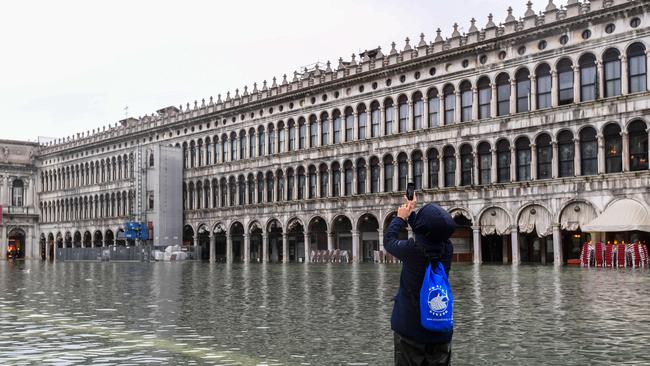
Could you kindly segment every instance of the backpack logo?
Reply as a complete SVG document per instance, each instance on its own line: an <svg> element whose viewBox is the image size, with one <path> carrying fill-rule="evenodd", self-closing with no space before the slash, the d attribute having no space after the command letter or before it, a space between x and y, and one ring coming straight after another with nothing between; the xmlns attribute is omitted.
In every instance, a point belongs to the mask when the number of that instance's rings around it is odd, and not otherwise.
<svg viewBox="0 0 650 366"><path fill-rule="evenodd" d="M449 298L446 292L441 286L437 285L429 289L428 302L430 312L436 315L446 315L448 307L449 302Z"/></svg>

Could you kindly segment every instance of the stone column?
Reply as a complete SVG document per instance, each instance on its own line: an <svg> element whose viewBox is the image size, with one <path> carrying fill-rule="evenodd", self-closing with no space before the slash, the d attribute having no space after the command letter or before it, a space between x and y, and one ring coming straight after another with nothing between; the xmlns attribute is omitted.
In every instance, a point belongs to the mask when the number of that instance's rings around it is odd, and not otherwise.
<svg viewBox="0 0 650 366"><path fill-rule="evenodd" d="M33 201L33 192L34 186L31 179L27 179L25 180L24 181L24 189L26 193L26 199L25 204L28 208L33 206L34 202Z"/></svg>
<svg viewBox="0 0 650 366"><path fill-rule="evenodd" d="M310 149L311 147L311 123L309 119L309 117L308 116L305 120L305 131L306 129L305 138L305 143L304 148L306 149Z"/></svg>
<svg viewBox="0 0 650 366"><path fill-rule="evenodd" d="M462 184L461 177L462 179L461 172L462 174L461 165L461 159L459 151L456 151L455 156L456 165L455 174L455 186L461 186Z"/></svg>
<svg viewBox="0 0 650 366"><path fill-rule="evenodd" d="M378 233L379 251L385 251L384 244L384 237L383 230L384 229L380 228L377 231Z"/></svg>
<svg viewBox="0 0 650 366"><path fill-rule="evenodd" d="M423 169L422 174L422 189L426 189L430 188L429 179L429 164L428 157L427 155L423 155L422 164Z"/></svg>
<svg viewBox="0 0 650 366"><path fill-rule="evenodd" d="M559 104L559 99L558 74L556 70L552 70L551 73L552 81L551 85L552 103L552 107L554 108L558 106Z"/></svg>
<svg viewBox="0 0 650 366"><path fill-rule="evenodd" d="M514 182L517 181L517 163L516 148L513 144L510 148L510 154L511 152L510 161L510 181Z"/></svg>
<svg viewBox="0 0 650 366"><path fill-rule="evenodd" d="M531 180L536 180L537 178L537 153L536 146L535 142L530 144L531 152Z"/></svg>
<svg viewBox="0 0 650 366"><path fill-rule="evenodd" d="M359 263L361 262L360 258L360 254L359 231L357 230L352 230L352 261L355 263Z"/></svg>
<svg viewBox="0 0 650 366"><path fill-rule="evenodd" d="M328 251L332 251L334 249L334 245L333 241L335 233L332 231L328 231L327 234L327 247Z"/></svg>
<svg viewBox="0 0 650 366"><path fill-rule="evenodd" d="M456 91L455 92L455 104L454 123L460 123L461 121L461 106L462 108L461 101L461 94L459 90L458 90Z"/></svg>
<svg viewBox="0 0 650 366"><path fill-rule="evenodd" d="M481 234L480 227L473 227L473 263L476 264L480 264L482 263L481 240Z"/></svg>
<svg viewBox="0 0 650 366"><path fill-rule="evenodd" d="M230 234L231 233L226 232L226 259L227 263L233 263L233 251L232 238Z"/></svg>
<svg viewBox="0 0 650 366"><path fill-rule="evenodd" d="M444 94L440 93L438 98L439 100L439 114L438 112L439 118L439 126L443 126L450 123L451 122L446 120L445 109Z"/></svg>
<svg viewBox="0 0 650 366"><path fill-rule="evenodd" d="M353 113L353 132L352 139L356 141L357 140L359 140L359 123L358 112L355 110Z"/></svg>
<svg viewBox="0 0 650 366"><path fill-rule="evenodd" d="M439 156L438 176L438 187L445 187L445 183L444 164L444 159L442 153Z"/></svg>
<svg viewBox="0 0 650 366"><path fill-rule="evenodd" d="M519 265L521 262L520 257L520 253L518 239L518 229L516 225L513 225L511 233L512 258L512 264L515 265Z"/></svg>
<svg viewBox="0 0 650 366"><path fill-rule="evenodd" d="M606 165L605 167L606 160L606 156L605 145L604 136L600 134L597 135L598 151L597 157L598 165L598 174L604 174L606 171Z"/></svg>
<svg viewBox="0 0 650 366"><path fill-rule="evenodd" d="M476 185L480 185L479 178L479 166L478 155L476 152L472 152L473 163L472 170L472 184Z"/></svg>
<svg viewBox="0 0 650 366"><path fill-rule="evenodd" d="M249 263L250 261L250 233L245 233L243 234L244 240L244 248L243 259L244 263Z"/></svg>
<svg viewBox="0 0 650 366"><path fill-rule="evenodd" d="M264 230L262 233L262 262L267 263L268 263L269 258L268 254L268 233Z"/></svg>
<svg viewBox="0 0 650 366"><path fill-rule="evenodd" d="M602 60L598 60L596 61L597 67L597 72L599 83L599 94L597 99L606 97L605 96L605 77L603 64Z"/></svg>
<svg viewBox="0 0 650 366"><path fill-rule="evenodd" d="M479 119L479 105L478 88L473 86L472 91L472 120L475 121Z"/></svg>
<svg viewBox="0 0 650 366"><path fill-rule="evenodd" d="M276 202L278 201L277 192L278 182L278 178L276 174L273 174L272 183L273 181L273 189L271 190L272 196L272 202Z"/></svg>
<svg viewBox="0 0 650 366"><path fill-rule="evenodd" d="M333 197L333 171L329 169L328 170L328 189L327 196L329 197Z"/></svg>
<svg viewBox="0 0 650 366"><path fill-rule="evenodd" d="M394 103L393 114L394 114L393 119L392 134L396 134L398 133L399 123L399 104L395 105ZM399 98L393 98L396 104L398 99Z"/></svg>
<svg viewBox="0 0 650 366"><path fill-rule="evenodd" d="M322 119L318 118L316 122L315 122L317 125L317 138L316 145L312 147L318 147L323 145L322 142Z"/></svg>
<svg viewBox="0 0 650 366"><path fill-rule="evenodd" d="M491 183L497 183L498 179L497 162L497 150L493 148L493 149L489 150L491 151Z"/></svg>
<svg viewBox="0 0 650 366"><path fill-rule="evenodd" d="M531 87L529 98L530 111L534 111L537 110L537 89L536 76L531 74L530 79L530 83Z"/></svg>
<svg viewBox="0 0 650 366"><path fill-rule="evenodd" d="M623 131L620 133L622 137L622 167L624 172L626 172L630 170L629 157L630 153L629 152L629 136L627 132L628 131Z"/></svg>
<svg viewBox="0 0 650 366"><path fill-rule="evenodd" d="M427 128L432 127L430 126L429 115L429 105L426 90L422 90L421 92L423 96L423 102L422 100L423 106L422 127Z"/></svg>
<svg viewBox="0 0 650 366"><path fill-rule="evenodd" d="M581 156L580 145L580 141L578 138L574 138L574 176L580 176L581 174Z"/></svg>
<svg viewBox="0 0 650 366"><path fill-rule="evenodd" d="M385 124L385 112L383 102L381 102L379 108L380 121L379 122L379 132L378 137L386 135L385 134L385 130L384 132Z"/></svg>
<svg viewBox="0 0 650 366"><path fill-rule="evenodd" d="M317 175L316 192L316 197L319 198L321 197L321 181L322 177L320 168L317 168L316 175ZM285 185L286 187L286 184ZM286 198L286 195L285 196Z"/></svg>
<svg viewBox="0 0 650 366"><path fill-rule="evenodd" d="M560 224L553 224L552 229L553 227L553 242L554 264L556 266L561 266L563 263L562 240L560 228Z"/></svg>
<svg viewBox="0 0 650 366"><path fill-rule="evenodd" d="M496 82L490 84L491 90L490 111L491 117L494 118L498 116L498 107L497 100L498 102L497 86Z"/></svg>
<svg viewBox="0 0 650 366"><path fill-rule="evenodd" d="M398 181L399 177L398 172L399 172L397 160L394 160L393 165L393 185L391 190L395 192L398 188Z"/></svg>
<svg viewBox="0 0 650 366"><path fill-rule="evenodd" d="M513 114L517 113L517 103L516 78L515 80L514 78L510 80L510 89L509 110L509 114Z"/></svg>
<svg viewBox="0 0 650 366"><path fill-rule="evenodd" d="M627 56L625 54L621 54L619 57L621 61L621 94L624 95L629 94L629 82L628 77L629 77Z"/></svg>
<svg viewBox="0 0 650 366"><path fill-rule="evenodd" d="M576 65L573 66L573 74L574 88L573 87L574 96L573 94L574 103L576 103L580 102L581 94L581 79L580 66L576 64Z"/></svg>
<svg viewBox="0 0 650 366"><path fill-rule="evenodd" d="M289 200L288 193L288 180L287 171L285 170L283 170L283 175L285 178L285 183L283 189L283 195L284 199ZM294 182L295 180L295 171L294 173Z"/></svg>
<svg viewBox="0 0 650 366"><path fill-rule="evenodd" d="M379 163L380 173L379 192L384 192L385 190L384 180L385 176L384 165L383 161L380 161Z"/></svg>
<svg viewBox="0 0 650 366"><path fill-rule="evenodd" d="M410 99L408 102L408 106L407 111L408 115L407 122L406 131L410 131L415 129L414 122L414 118L413 103Z"/></svg>
<svg viewBox="0 0 650 366"><path fill-rule="evenodd" d="M414 177L413 172L413 163L410 157L408 158L407 159L407 182L409 181L413 181Z"/></svg>
<svg viewBox="0 0 650 366"><path fill-rule="evenodd" d="M552 160L552 178L556 178L560 175L558 174L559 168L559 156L558 145L556 141L552 141L552 149L553 153Z"/></svg>
<svg viewBox="0 0 650 366"><path fill-rule="evenodd" d="M358 179L357 174L357 169L356 164L353 164L351 168L352 170L352 185L351 194L354 195L358 194L358 187L357 183Z"/></svg>
<svg viewBox="0 0 650 366"><path fill-rule="evenodd" d="M283 257L282 261L283 263L287 263L289 262L288 253L288 235L285 230L282 233L282 249Z"/></svg>
<svg viewBox="0 0 650 366"><path fill-rule="evenodd" d="M196 233L193 239L194 253L196 257L196 259L200 259L200 248L198 240L198 233Z"/></svg>
<svg viewBox="0 0 650 366"><path fill-rule="evenodd" d="M216 260L216 235L213 234L215 233L210 233L209 239L210 243L209 252L209 259L210 263L214 263Z"/></svg>
<svg viewBox="0 0 650 366"><path fill-rule="evenodd" d="M305 231L304 232L304 244L305 260L304 258L305 263L309 263L310 261L310 236L309 232Z"/></svg>
<svg viewBox="0 0 650 366"><path fill-rule="evenodd" d="M371 174L370 161L369 159L367 160L366 169L365 189L365 192L366 194L371 192L371 181L372 179Z"/></svg>

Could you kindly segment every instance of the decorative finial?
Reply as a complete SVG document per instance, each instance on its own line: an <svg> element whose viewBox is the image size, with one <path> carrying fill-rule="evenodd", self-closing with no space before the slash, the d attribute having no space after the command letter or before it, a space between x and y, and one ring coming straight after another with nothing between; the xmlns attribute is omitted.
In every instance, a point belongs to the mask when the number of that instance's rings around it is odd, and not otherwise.
<svg viewBox="0 0 650 366"><path fill-rule="evenodd" d="M533 2L529 0L527 3L527 9L525 13L525 17L527 18L530 17L535 16L535 13L533 9L532 8Z"/></svg>
<svg viewBox="0 0 650 366"><path fill-rule="evenodd" d="M493 15L491 12L488 16L488 23L487 23L485 28L488 29L496 27L495 23L493 21Z"/></svg>
<svg viewBox="0 0 650 366"><path fill-rule="evenodd" d="M459 24L455 23L453 25L454 30L452 34L452 36L453 38L462 36L458 30L458 25Z"/></svg>
<svg viewBox="0 0 650 366"><path fill-rule="evenodd" d="M473 18L470 20L471 24L471 25L468 31L468 33L474 33L478 32L478 30L475 24L477 19Z"/></svg>
<svg viewBox="0 0 650 366"><path fill-rule="evenodd" d="M267 80L265 80L264 79L263 84L262 90L265 91L268 89L267 86Z"/></svg>
<svg viewBox="0 0 650 366"><path fill-rule="evenodd" d="M240 97L239 94L239 90L237 87L236 90L234 98L236 99Z"/></svg>
<svg viewBox="0 0 650 366"><path fill-rule="evenodd" d="M393 42L391 44L392 49L391 47L390 55L396 55L397 53L396 49L395 48L396 44L397 43Z"/></svg>
<svg viewBox="0 0 650 366"><path fill-rule="evenodd" d="M418 47L422 47L426 46L426 43L424 39L425 37L424 33L421 33L420 36L420 43L419 41Z"/></svg>
<svg viewBox="0 0 650 366"><path fill-rule="evenodd" d="M272 82L273 80L272 87L273 88L277 87L277 78L275 77L273 77Z"/></svg>
<svg viewBox="0 0 650 366"><path fill-rule="evenodd" d="M375 56L376 61L378 59L382 59L384 56L381 50L381 48L379 45L377 48L377 52Z"/></svg>
<svg viewBox="0 0 650 366"><path fill-rule="evenodd" d="M326 72L332 72L331 66L331 62L328 60L326 63Z"/></svg>
<svg viewBox="0 0 650 366"><path fill-rule="evenodd" d="M410 39L407 37L405 40L405 44L404 51L410 51L412 49L410 45Z"/></svg>
<svg viewBox="0 0 650 366"><path fill-rule="evenodd" d="M209 105L213 105L213 98L214 97L210 96L209 101Z"/></svg>
<svg viewBox="0 0 650 366"><path fill-rule="evenodd" d="M546 7L545 12L549 12L556 11L557 9L557 8L553 2L553 0L549 0L549 4Z"/></svg>
<svg viewBox="0 0 650 366"><path fill-rule="evenodd" d="M284 73L283 78L282 85L286 85L288 83L287 79L287 75L285 74Z"/></svg>
<svg viewBox="0 0 650 366"><path fill-rule="evenodd" d="M436 35L435 41L436 43L443 42L444 40L441 35L442 32L440 28L437 28L436 32L437 36Z"/></svg>
<svg viewBox="0 0 650 366"><path fill-rule="evenodd" d="M356 58L355 54L352 54L351 56L351 60L350 65L357 65L356 60Z"/></svg>
<svg viewBox="0 0 650 366"><path fill-rule="evenodd" d="M221 94L218 94L217 104L218 102L218 104L222 103Z"/></svg>

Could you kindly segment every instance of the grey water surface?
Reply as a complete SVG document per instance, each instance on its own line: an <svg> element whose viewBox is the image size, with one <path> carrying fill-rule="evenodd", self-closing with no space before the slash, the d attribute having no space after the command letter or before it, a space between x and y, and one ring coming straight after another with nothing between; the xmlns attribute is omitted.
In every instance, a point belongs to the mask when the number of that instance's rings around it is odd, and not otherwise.
<svg viewBox="0 0 650 366"><path fill-rule="evenodd" d="M392 335L389 324L393 296L398 286L400 265L358 264L252 264L164 263L0 262L0 364L67 365L189 364L250 365L392 365ZM455 299L454 365L571 365L650 364L650 285L646 270L555 268L551 266L493 266L453 265L451 278Z"/></svg>

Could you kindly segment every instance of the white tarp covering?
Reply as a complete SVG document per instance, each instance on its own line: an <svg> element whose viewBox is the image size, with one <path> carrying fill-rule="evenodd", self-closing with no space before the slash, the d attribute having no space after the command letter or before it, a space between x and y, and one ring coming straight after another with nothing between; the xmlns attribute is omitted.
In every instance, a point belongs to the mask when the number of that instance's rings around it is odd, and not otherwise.
<svg viewBox="0 0 650 366"><path fill-rule="evenodd" d="M550 212L540 205L532 205L525 208L520 214L518 222L519 232L524 233L531 233L535 230L539 238L542 238L551 234L552 232Z"/></svg>
<svg viewBox="0 0 650 366"><path fill-rule="evenodd" d="M582 227L582 231L587 232L613 232L636 231L641 231L650 232L650 215L646 209L639 203L630 199L623 199L615 202L605 209L602 214L592 221Z"/></svg>
<svg viewBox="0 0 650 366"><path fill-rule="evenodd" d="M573 202L565 207L560 218L561 229L568 231L576 231L592 221L597 217L597 215L593 207L589 204L585 202Z"/></svg>
<svg viewBox="0 0 650 366"><path fill-rule="evenodd" d="M485 236L494 234L499 235L505 235L510 234L511 230L511 226L510 219L506 211L498 207L494 207L487 210L482 215L480 220L481 234Z"/></svg>

